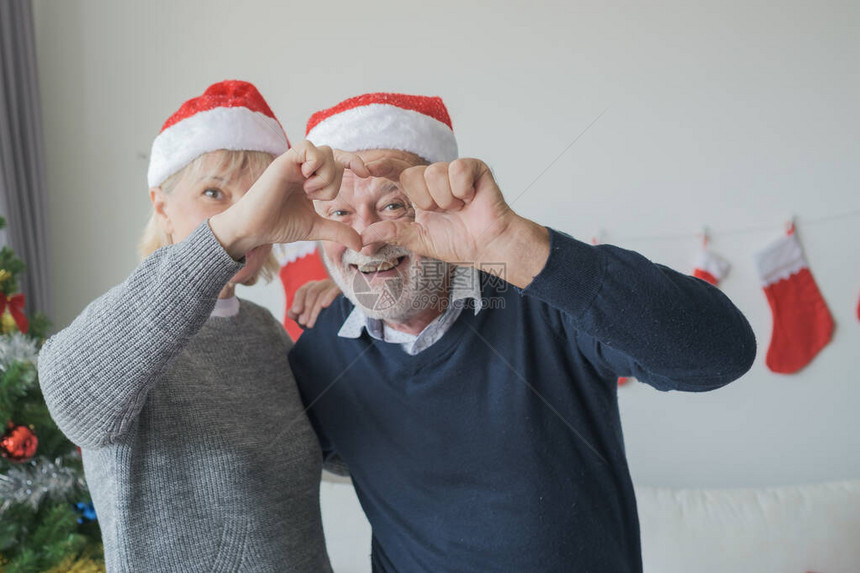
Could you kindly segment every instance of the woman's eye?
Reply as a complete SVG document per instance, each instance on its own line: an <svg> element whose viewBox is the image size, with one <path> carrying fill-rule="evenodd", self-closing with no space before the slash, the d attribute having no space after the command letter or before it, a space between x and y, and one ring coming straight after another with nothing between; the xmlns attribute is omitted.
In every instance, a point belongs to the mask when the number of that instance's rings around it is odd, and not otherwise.
<svg viewBox="0 0 860 573"><path fill-rule="evenodd" d="M335 210L331 212L331 216L334 217L343 217L349 214L346 210Z"/></svg>
<svg viewBox="0 0 860 573"><path fill-rule="evenodd" d="M211 198L216 199L220 199L223 195L222 191L218 189L214 188L209 188L204 190L203 194Z"/></svg>
<svg viewBox="0 0 860 573"><path fill-rule="evenodd" d="M395 211L400 210L405 208L404 204L400 203L388 203L383 209L383 210L390 211Z"/></svg>

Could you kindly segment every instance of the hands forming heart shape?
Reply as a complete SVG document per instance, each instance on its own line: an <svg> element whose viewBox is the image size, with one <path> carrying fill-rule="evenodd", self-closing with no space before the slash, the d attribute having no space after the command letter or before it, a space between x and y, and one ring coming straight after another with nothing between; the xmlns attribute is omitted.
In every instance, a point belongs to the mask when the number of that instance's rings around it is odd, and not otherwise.
<svg viewBox="0 0 860 573"><path fill-rule="evenodd" d="M546 230L515 214L507 204L488 166L478 159L466 159L416 166L397 158L386 157L365 163L360 156L303 141L275 159L240 201L224 212L209 219L212 230L231 255L237 259L258 245L306 240L336 241L358 252L366 244L380 241L402 246L422 256L476 267L484 263L503 264L534 258L534 253L527 252L528 241L545 239ZM408 197L414 208L414 216L375 222L365 228L361 234L346 224L321 217L314 208L313 200L332 200L338 196L344 169L349 169L358 177L381 177L395 182ZM526 285L542 266L545 257L523 279Z"/></svg>

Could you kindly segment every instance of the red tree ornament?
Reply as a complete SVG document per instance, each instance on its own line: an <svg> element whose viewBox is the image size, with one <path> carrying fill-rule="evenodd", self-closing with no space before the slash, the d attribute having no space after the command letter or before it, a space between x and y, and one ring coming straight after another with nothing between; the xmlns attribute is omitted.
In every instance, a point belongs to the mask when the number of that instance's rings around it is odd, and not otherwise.
<svg viewBox="0 0 860 573"><path fill-rule="evenodd" d="M35 455L38 444L38 440L33 430L25 426L12 424L14 423L9 422L6 431L0 439L0 456L14 462L24 463L30 460Z"/></svg>

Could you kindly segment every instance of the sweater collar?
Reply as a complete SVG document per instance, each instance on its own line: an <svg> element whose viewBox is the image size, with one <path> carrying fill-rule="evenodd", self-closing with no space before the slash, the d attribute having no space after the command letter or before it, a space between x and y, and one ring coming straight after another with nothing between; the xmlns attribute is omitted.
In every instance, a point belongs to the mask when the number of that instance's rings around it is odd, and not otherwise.
<svg viewBox="0 0 860 573"><path fill-rule="evenodd" d="M223 318L236 316L239 313L240 305L238 298L234 296L226 299L217 299L214 307L210 316L213 317Z"/></svg>

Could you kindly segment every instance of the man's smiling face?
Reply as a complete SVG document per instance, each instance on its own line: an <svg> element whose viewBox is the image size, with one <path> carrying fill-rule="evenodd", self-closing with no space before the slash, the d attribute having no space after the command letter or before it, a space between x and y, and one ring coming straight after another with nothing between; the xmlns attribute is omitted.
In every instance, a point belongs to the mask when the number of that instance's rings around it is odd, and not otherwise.
<svg viewBox="0 0 860 573"><path fill-rule="evenodd" d="M348 299L372 318L395 321L406 320L427 309L426 301L430 301L435 296L437 301L444 292L438 288L439 281L424 280L427 266L434 266L434 276L439 275L441 262L421 257L404 248L381 242L369 243L359 253L335 242L322 241L322 250L329 273ZM404 218L414 219L415 213L408 198L396 182L383 178L373 177L361 179L346 170L338 196L334 200L314 202L317 212L323 217L349 225L360 234L374 222ZM413 166L427 163L415 154L397 150L369 150L358 153L366 163L388 158L405 161Z"/></svg>

